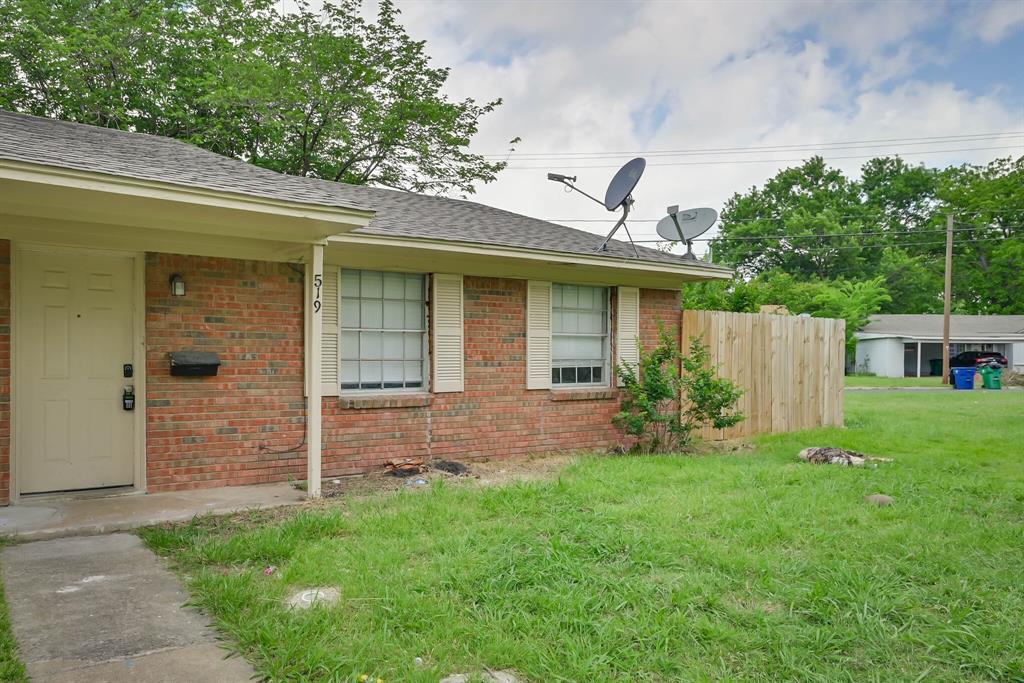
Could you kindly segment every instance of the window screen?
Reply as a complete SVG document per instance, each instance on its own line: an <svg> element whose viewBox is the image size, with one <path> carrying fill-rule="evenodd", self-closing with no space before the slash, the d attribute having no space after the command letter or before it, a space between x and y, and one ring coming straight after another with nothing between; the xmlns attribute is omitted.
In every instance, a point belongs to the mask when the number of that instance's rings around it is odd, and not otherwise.
<svg viewBox="0 0 1024 683"><path fill-rule="evenodd" d="M556 284L552 285L552 385L606 385L608 374L608 325L608 288Z"/></svg>
<svg viewBox="0 0 1024 683"><path fill-rule="evenodd" d="M426 332L425 275L342 269L340 314L341 386L342 390L373 390L419 388L424 387Z"/></svg>

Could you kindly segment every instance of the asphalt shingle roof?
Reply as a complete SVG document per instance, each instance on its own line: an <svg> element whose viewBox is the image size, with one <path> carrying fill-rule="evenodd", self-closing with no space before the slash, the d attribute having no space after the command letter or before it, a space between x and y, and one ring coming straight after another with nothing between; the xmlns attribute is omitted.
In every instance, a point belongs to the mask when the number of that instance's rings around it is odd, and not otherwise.
<svg viewBox="0 0 1024 683"><path fill-rule="evenodd" d="M280 174L173 139L0 111L0 159L233 193L333 208L370 210L376 213L369 225L355 231L360 234L453 241L594 256L604 237L474 202ZM703 266L701 262L683 261L679 256L637 245L642 261ZM614 257L634 257L630 244L612 239L605 254Z"/></svg>
<svg viewBox="0 0 1024 683"><path fill-rule="evenodd" d="M4 159L203 189L242 194L261 198L345 209L369 209L353 196L325 181L284 175L214 153L174 139L0 111L0 159Z"/></svg>
<svg viewBox="0 0 1024 683"><path fill-rule="evenodd" d="M938 314L885 314L871 316L870 322L859 331L866 334L930 338L943 336L943 316ZM951 315L950 329L952 337L969 338L982 338L988 336L1007 336L1018 335L1024 338L1024 315Z"/></svg>

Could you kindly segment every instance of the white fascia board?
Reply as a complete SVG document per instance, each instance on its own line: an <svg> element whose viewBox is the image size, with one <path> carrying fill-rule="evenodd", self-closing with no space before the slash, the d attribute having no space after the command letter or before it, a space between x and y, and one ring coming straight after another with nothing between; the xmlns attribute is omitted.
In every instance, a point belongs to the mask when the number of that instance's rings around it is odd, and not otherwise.
<svg viewBox="0 0 1024 683"><path fill-rule="evenodd" d="M155 199L277 215L284 217L316 220L321 222L345 224L347 231L368 225L375 211L360 207L346 208L280 200L241 193L234 193L202 188L64 168L6 160L0 160L0 179Z"/></svg>
<svg viewBox="0 0 1024 683"><path fill-rule="evenodd" d="M1015 343L1024 342L1024 335L998 335L966 336L950 335L950 342L961 343ZM913 337L901 337L908 342L942 342L944 337L938 336L917 336Z"/></svg>
<svg viewBox="0 0 1024 683"><path fill-rule="evenodd" d="M328 237L328 244L416 248L486 257L502 257L533 261L549 262L554 265L575 265L618 269L624 271L652 272L683 277L694 280L731 279L734 273L731 269L710 264L694 266L615 256L582 254L498 245L420 238L396 237L347 233Z"/></svg>
<svg viewBox="0 0 1024 683"><path fill-rule="evenodd" d="M944 337L933 335L911 335L891 333L868 333L856 332L855 337L859 340L886 339L899 339L907 343L926 342L942 342ZM950 342L961 343L1015 343L1024 342L1024 335L950 335Z"/></svg>

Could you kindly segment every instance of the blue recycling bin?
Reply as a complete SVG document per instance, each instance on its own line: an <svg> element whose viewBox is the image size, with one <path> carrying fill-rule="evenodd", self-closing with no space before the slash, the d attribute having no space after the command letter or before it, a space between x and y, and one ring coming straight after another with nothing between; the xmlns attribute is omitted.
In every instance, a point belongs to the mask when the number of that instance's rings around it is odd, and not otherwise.
<svg viewBox="0 0 1024 683"><path fill-rule="evenodd" d="M958 390L973 390L974 386L974 377L976 370L974 367L956 367L952 369L954 381L954 387Z"/></svg>

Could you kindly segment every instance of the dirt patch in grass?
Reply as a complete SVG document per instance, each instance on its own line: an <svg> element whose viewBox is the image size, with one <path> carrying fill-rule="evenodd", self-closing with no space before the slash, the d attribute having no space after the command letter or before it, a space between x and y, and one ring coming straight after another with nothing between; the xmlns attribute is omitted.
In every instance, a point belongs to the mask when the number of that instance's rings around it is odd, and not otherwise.
<svg viewBox="0 0 1024 683"><path fill-rule="evenodd" d="M699 442L694 449L692 455L750 455L755 453L756 449L755 445L752 441L745 439L732 439L728 440Z"/></svg>
<svg viewBox="0 0 1024 683"><path fill-rule="evenodd" d="M396 477L381 471L356 476L324 479L322 485L322 499L294 505L247 511L217 516L198 516L186 522L169 522L156 525L149 529L169 531L187 525L198 534L214 537L225 537L265 526L278 524L294 517L301 512L329 507L346 508L349 502L396 495L402 491L412 491L429 488L434 482L443 481L448 485L461 486L497 486L516 482L537 481L553 478L562 470L583 457L597 457L574 453L564 453L495 460L456 460L469 467L465 475L454 475L443 471L431 469L424 473L403 477ZM304 482L296 482L296 487L304 490Z"/></svg>
<svg viewBox="0 0 1024 683"><path fill-rule="evenodd" d="M583 456L579 454L550 454L517 458L488 460L455 460L467 466L467 474L457 475L431 468L426 472L409 476L393 476L384 472L375 472L360 476L343 478L325 479L322 484L323 504L331 504L346 496L361 498L423 488L438 480L454 485L474 485L491 486L526 481L544 480L551 477Z"/></svg>

